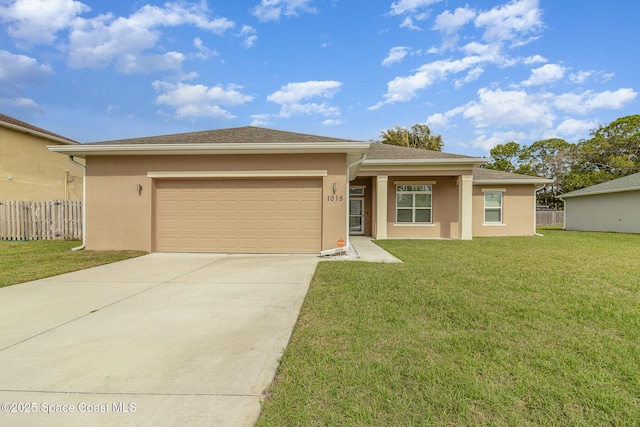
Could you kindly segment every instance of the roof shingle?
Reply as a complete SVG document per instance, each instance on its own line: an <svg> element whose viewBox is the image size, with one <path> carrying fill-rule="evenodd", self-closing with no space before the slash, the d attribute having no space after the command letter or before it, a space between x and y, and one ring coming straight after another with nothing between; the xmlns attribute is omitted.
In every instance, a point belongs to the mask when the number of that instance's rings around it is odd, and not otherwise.
<svg viewBox="0 0 640 427"><path fill-rule="evenodd" d="M413 160L446 159L471 159L475 157L446 153L436 151L399 146L381 143L372 143L367 153L367 160Z"/></svg>
<svg viewBox="0 0 640 427"><path fill-rule="evenodd" d="M9 124L31 130L61 139L68 141L72 144L78 144L78 142L69 138L60 135L19 120L3 114L0 114L0 122L8 123Z"/></svg>
<svg viewBox="0 0 640 427"><path fill-rule="evenodd" d="M631 175L584 188L560 195L559 198L584 196L594 194L619 192L636 190L640 190L640 173L636 173Z"/></svg>
<svg viewBox="0 0 640 427"><path fill-rule="evenodd" d="M257 127L248 126L242 127L185 133L126 139L107 141L103 141L91 143L91 145L112 145L135 144L201 144L224 143L294 143L317 142L358 142L360 141L313 135L275 130Z"/></svg>

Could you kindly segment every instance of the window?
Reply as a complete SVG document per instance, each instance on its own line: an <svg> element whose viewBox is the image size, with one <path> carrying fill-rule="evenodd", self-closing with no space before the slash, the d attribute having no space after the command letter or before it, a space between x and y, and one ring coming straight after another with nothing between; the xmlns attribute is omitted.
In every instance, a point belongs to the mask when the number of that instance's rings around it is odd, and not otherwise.
<svg viewBox="0 0 640 427"><path fill-rule="evenodd" d="M484 194L484 209L485 207L484 222L487 223L502 223L502 192L496 191L485 191Z"/></svg>
<svg viewBox="0 0 640 427"><path fill-rule="evenodd" d="M363 196L364 194L365 188L363 187L350 187L349 191L349 195L352 196Z"/></svg>
<svg viewBox="0 0 640 427"><path fill-rule="evenodd" d="M432 223L432 185L398 185L396 188L396 223Z"/></svg>

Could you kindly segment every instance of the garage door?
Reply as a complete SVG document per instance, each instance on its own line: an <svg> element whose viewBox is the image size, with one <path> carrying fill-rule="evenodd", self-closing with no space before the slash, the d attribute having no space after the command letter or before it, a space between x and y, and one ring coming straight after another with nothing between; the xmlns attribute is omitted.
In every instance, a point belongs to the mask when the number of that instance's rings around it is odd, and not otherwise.
<svg viewBox="0 0 640 427"><path fill-rule="evenodd" d="M321 251L321 180L315 179L282 180L270 179L256 180L157 180L156 227L156 250L160 252L228 252L251 253L316 253Z"/></svg>

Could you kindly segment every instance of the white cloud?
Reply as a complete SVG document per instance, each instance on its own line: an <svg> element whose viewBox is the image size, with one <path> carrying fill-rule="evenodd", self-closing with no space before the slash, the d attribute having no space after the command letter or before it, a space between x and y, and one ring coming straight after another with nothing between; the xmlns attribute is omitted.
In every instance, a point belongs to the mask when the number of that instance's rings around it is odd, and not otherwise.
<svg viewBox="0 0 640 427"><path fill-rule="evenodd" d="M559 65L555 64L546 64L538 68L532 70L530 78L520 83L524 86L533 86L542 85L554 82L559 80L563 78L566 70L565 68Z"/></svg>
<svg viewBox="0 0 640 427"><path fill-rule="evenodd" d="M184 58L183 54L176 52L169 52L163 55L155 54L143 55L126 54L119 57L115 65L116 70L124 74L148 74L155 71L162 70L170 70L177 71L181 69Z"/></svg>
<svg viewBox="0 0 640 427"><path fill-rule="evenodd" d="M308 4L313 0L261 0L260 4L256 5L250 12L261 22L272 21L278 21L283 13L286 16L298 16L298 12L306 12L315 13L317 10Z"/></svg>
<svg viewBox="0 0 640 427"><path fill-rule="evenodd" d="M448 118L445 114L439 113L435 113L427 118L426 123L429 127L433 127L434 128L438 127L442 128L447 126L449 122Z"/></svg>
<svg viewBox="0 0 640 427"><path fill-rule="evenodd" d="M572 137L587 134L591 129L595 129L598 125L597 121L589 120L579 120L572 118L565 120L557 126L555 130L555 134L560 135L567 137L571 136Z"/></svg>
<svg viewBox="0 0 640 427"><path fill-rule="evenodd" d="M593 72L589 71L578 71L580 72L570 74L569 79L572 83L581 84L588 80L593 74Z"/></svg>
<svg viewBox="0 0 640 427"><path fill-rule="evenodd" d="M70 0L17 0L10 5L0 8L0 21L4 22L9 24L7 30L11 36L35 44L46 44L53 43L56 39L56 34L60 31L69 27L75 18L79 15L90 10L88 6L78 1Z"/></svg>
<svg viewBox="0 0 640 427"><path fill-rule="evenodd" d="M569 75L569 80L573 83L578 84L582 84L591 79L596 79L601 82L605 82L611 79L614 75L614 73L607 73L588 70L590 71L580 71L573 73Z"/></svg>
<svg viewBox="0 0 640 427"><path fill-rule="evenodd" d="M466 56L470 56L474 55L481 56L485 61L499 64L504 62L504 58L502 52L502 47L498 43L487 44L475 42L470 42L461 48Z"/></svg>
<svg viewBox="0 0 640 427"><path fill-rule="evenodd" d="M488 41L498 41L515 40L522 43L527 41L520 38L522 35L531 33L540 30L543 24L541 18L541 11L539 8L539 0L515 0L505 5L497 6L490 10L479 13L475 21L476 26L485 30L483 38Z"/></svg>
<svg viewBox="0 0 640 427"><path fill-rule="evenodd" d="M539 63L546 63L547 59L542 56L538 54L531 56L524 59L523 62L526 65L531 65Z"/></svg>
<svg viewBox="0 0 640 427"><path fill-rule="evenodd" d="M409 51L408 47L401 46L397 46L390 49L390 50L386 58L382 62L382 66L388 66L401 61L406 57Z"/></svg>
<svg viewBox="0 0 640 427"><path fill-rule="evenodd" d="M244 24L238 36L243 39L243 45L247 48L253 47L256 42L258 38L256 29L250 26Z"/></svg>
<svg viewBox="0 0 640 427"><path fill-rule="evenodd" d="M384 96L384 100L368 109L375 110L386 104L409 101L415 97L417 92L428 87L449 75L458 73L466 70L484 61L484 59L478 56L470 56L457 60L440 60L421 66L415 74L404 77L397 77L388 83L387 93Z"/></svg>
<svg viewBox="0 0 640 427"><path fill-rule="evenodd" d="M500 89L493 90L484 88L478 91L478 101L472 101L463 108L462 115L474 122L475 126L482 128L492 126L501 127L514 126L518 127L531 126L542 128L550 128L553 124L555 117L549 105L541 100L539 96L530 94L521 90L504 91Z"/></svg>
<svg viewBox="0 0 640 427"><path fill-rule="evenodd" d="M4 98L0 97L0 105L6 105L10 107L16 108L20 108L26 110L34 112L44 112L44 108L42 107L33 100L29 98L22 97L8 98Z"/></svg>
<svg viewBox="0 0 640 427"><path fill-rule="evenodd" d="M168 2L161 7L149 5L144 6L126 19L130 26L138 26L144 28L153 28L159 26L164 26L171 27L183 25L189 25L221 35L235 26L235 23L226 18L215 18L210 20L208 17L210 13L207 6L207 3L203 2L190 4L185 2Z"/></svg>
<svg viewBox="0 0 640 427"><path fill-rule="evenodd" d="M400 0L391 4L391 15L398 15L415 12L417 10L432 5L443 0Z"/></svg>
<svg viewBox="0 0 640 427"><path fill-rule="evenodd" d="M511 141L520 141L528 137L524 132L510 131L497 131L492 133L488 136L484 133L480 132L476 138L470 142L472 147L484 149L488 152L494 147L499 144L504 144Z"/></svg>
<svg viewBox="0 0 640 427"><path fill-rule="evenodd" d="M23 84L43 84L53 71L49 65L39 64L36 59L23 55L17 55L4 50L0 50L0 64L3 64L0 68L0 88L8 89L5 85L9 87L16 86Z"/></svg>
<svg viewBox="0 0 640 427"><path fill-rule="evenodd" d="M217 51L209 49L209 48L205 46L201 39L198 37L193 40L193 45L200 52L196 54L197 57L203 59L207 59L214 56L218 56L219 54Z"/></svg>
<svg viewBox="0 0 640 427"><path fill-rule="evenodd" d="M210 117L217 119L230 119L236 117L220 106L236 106L244 104L253 100L251 96L245 95L240 92L241 86L231 84L226 87L218 86L208 87L201 84L196 85L181 83L176 84L167 82L155 81L152 85L156 91L162 92L156 99L157 104L167 105L174 108L176 117L181 118Z"/></svg>
<svg viewBox="0 0 640 427"><path fill-rule="evenodd" d="M322 103L299 103L285 104L281 105L280 117L289 117L293 115L310 115L333 116L339 115L340 111L338 107L332 106L324 102Z"/></svg>
<svg viewBox="0 0 640 427"><path fill-rule="evenodd" d="M322 124L326 126L335 126L340 125L344 122L342 120L338 119L328 119L322 122Z"/></svg>
<svg viewBox="0 0 640 427"><path fill-rule="evenodd" d="M315 97L330 98L340 89L342 83L335 81L309 81L303 82L290 83L285 86L281 87L281 89L271 94L267 98L268 100L279 104L290 104L298 102L302 100Z"/></svg>
<svg viewBox="0 0 640 427"><path fill-rule="evenodd" d="M446 11L437 16L435 22L434 29L439 30L447 34L452 34L458 31L463 26L469 22L476 16L476 12L472 9L466 7L464 8L456 8L454 12Z"/></svg>
<svg viewBox="0 0 640 427"><path fill-rule="evenodd" d="M325 102L320 103L312 102L302 102L315 98L330 99L342 86L342 82L332 81L309 81L290 83L266 97L270 101L281 105L280 114L281 117L287 117L298 114L331 116L340 114L339 108L329 105Z"/></svg>
<svg viewBox="0 0 640 427"><path fill-rule="evenodd" d="M170 26L191 25L220 35L234 26L233 22L225 18L208 19L209 12L205 3L191 4L181 2L179 3L165 3L163 7L146 5L127 18L108 14L89 19L78 18L74 21L69 38L69 65L73 68L100 68L109 66L115 61L131 63L131 56L141 56L143 52L155 48L161 35L160 28ZM167 69L168 60L173 60L168 69L172 69L177 56L170 52L162 61L159 54L155 60L141 59L150 66L157 65L162 69ZM147 68L144 72L151 72L155 70ZM128 70L121 66L119 70Z"/></svg>
<svg viewBox="0 0 640 427"><path fill-rule="evenodd" d="M615 91L607 91L596 93L591 90L584 91L580 93L566 93L555 97L554 102L555 107L563 111L567 112L584 114L597 109L620 109L635 99L638 94L634 89L628 88L622 88Z"/></svg>
<svg viewBox="0 0 640 427"><path fill-rule="evenodd" d="M421 30L421 28L417 26L413 23L413 18L409 16L404 18L404 19L400 25L401 28L406 28L412 30Z"/></svg>
<svg viewBox="0 0 640 427"><path fill-rule="evenodd" d="M251 126L267 126L271 124L270 119L269 121L270 115L266 114L257 114L249 116L253 119L250 125Z"/></svg>
<svg viewBox="0 0 640 427"><path fill-rule="evenodd" d="M484 69L481 67L476 67L468 72L465 78L457 80L453 83L455 88L459 88L467 84L476 80L484 73Z"/></svg>

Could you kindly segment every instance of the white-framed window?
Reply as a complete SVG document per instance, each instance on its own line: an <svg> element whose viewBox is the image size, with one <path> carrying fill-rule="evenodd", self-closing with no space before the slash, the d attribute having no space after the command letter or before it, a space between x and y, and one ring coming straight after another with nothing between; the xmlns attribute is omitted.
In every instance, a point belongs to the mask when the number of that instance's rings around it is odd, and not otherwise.
<svg viewBox="0 0 640 427"><path fill-rule="evenodd" d="M396 223L403 224L432 224L432 185L422 184L404 184L396 186Z"/></svg>
<svg viewBox="0 0 640 427"><path fill-rule="evenodd" d="M352 196L364 196L365 188L364 186L353 186L355 187L350 187L349 191L349 195Z"/></svg>
<svg viewBox="0 0 640 427"><path fill-rule="evenodd" d="M489 224L503 224L503 191L498 191L484 190L484 223Z"/></svg>

